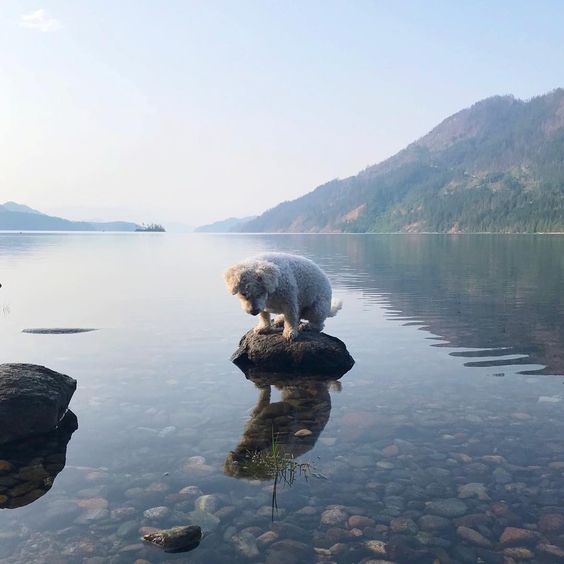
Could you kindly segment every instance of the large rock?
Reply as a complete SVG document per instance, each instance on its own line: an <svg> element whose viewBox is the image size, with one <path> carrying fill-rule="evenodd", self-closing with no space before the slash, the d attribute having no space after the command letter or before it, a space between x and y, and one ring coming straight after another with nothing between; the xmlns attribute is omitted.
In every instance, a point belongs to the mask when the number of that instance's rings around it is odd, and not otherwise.
<svg viewBox="0 0 564 564"><path fill-rule="evenodd" d="M297 377L305 375L314 375L338 378L350 370L354 364L354 360L347 350L345 344L338 338L322 333L304 331L300 333L298 339L291 341L285 340L280 332L265 334L258 334L251 330L241 338L237 351L232 355L231 360L247 374L268 371L291 374Z"/></svg>
<svg viewBox="0 0 564 564"><path fill-rule="evenodd" d="M0 444L7 443L28 436L44 434L54 429L65 415L72 396L76 388L76 381L68 376L53 371L45 367L31 364L2 364L0 368Z"/></svg>

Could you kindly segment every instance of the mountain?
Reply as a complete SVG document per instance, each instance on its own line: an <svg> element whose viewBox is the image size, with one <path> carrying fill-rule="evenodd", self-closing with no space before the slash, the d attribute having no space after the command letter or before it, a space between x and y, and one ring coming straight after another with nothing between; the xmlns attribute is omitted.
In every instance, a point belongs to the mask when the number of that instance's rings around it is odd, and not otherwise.
<svg viewBox="0 0 564 564"><path fill-rule="evenodd" d="M27 206L12 202L8 202L0 206L0 230L9 231L15 230L18 231L134 231L141 226L134 223L126 222L92 222L72 221L44 214Z"/></svg>
<svg viewBox="0 0 564 564"><path fill-rule="evenodd" d="M508 95L485 99L447 118L429 133L392 157L349 178L330 181L298 199L282 203L237 229L246 232L558 232L564 231L564 89L558 89L525 102Z"/></svg>
<svg viewBox="0 0 564 564"><path fill-rule="evenodd" d="M5 210L13 212L18 212L36 214L43 215L42 213L36 210L25 205L19 204L10 200L2 205Z"/></svg>
<svg viewBox="0 0 564 564"><path fill-rule="evenodd" d="M195 229L196 232L219 233L224 233L238 231L241 227L257 217L256 215L243 218L237 218L233 217L202 226Z"/></svg>

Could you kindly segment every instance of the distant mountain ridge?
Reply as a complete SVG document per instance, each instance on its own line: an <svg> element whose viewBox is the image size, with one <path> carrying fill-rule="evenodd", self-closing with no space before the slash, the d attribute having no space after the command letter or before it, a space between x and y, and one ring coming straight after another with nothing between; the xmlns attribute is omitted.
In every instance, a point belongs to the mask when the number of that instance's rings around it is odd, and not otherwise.
<svg viewBox="0 0 564 564"><path fill-rule="evenodd" d="M9 231L120 231L134 231L141 226L130 222L94 222L72 221L57 217L44 214L27 206L13 202L7 202L4 204L0 205L0 230Z"/></svg>
<svg viewBox="0 0 564 564"><path fill-rule="evenodd" d="M498 96L486 99L447 118L430 132L392 157L349 178L330 181L296 200L284 202L236 229L243 232L554 232L564 232L564 89L558 89L525 102L510 96Z"/></svg>
<svg viewBox="0 0 564 564"><path fill-rule="evenodd" d="M45 215L40 212L28 206L24 205L11 201L6 202L1 206L6 210L12 212L30 213L32 214Z"/></svg>
<svg viewBox="0 0 564 564"><path fill-rule="evenodd" d="M232 217L205 225L200 226L195 229L196 232L217 233L224 233L236 231L241 226L256 218L258 216L250 216L248 217L240 218Z"/></svg>

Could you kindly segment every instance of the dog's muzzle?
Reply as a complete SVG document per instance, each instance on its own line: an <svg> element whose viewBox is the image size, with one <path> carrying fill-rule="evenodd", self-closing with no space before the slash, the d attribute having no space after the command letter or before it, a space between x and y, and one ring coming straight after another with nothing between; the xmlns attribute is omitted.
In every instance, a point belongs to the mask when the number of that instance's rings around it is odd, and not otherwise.
<svg viewBox="0 0 564 564"><path fill-rule="evenodd" d="M251 315L255 316L259 314L261 310L257 308L253 308L250 312Z"/></svg>

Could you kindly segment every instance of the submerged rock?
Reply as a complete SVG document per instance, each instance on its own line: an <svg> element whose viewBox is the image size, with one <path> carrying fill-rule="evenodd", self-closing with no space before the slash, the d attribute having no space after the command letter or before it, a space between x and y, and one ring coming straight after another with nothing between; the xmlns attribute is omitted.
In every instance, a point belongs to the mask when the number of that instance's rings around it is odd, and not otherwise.
<svg viewBox="0 0 564 564"><path fill-rule="evenodd" d="M534 544L538 541L540 536L538 532L516 527L506 527L503 532L499 540L500 544L503 546L530 545Z"/></svg>
<svg viewBox="0 0 564 564"><path fill-rule="evenodd" d="M68 405L76 388L76 380L42 366L30 364L1 364L0 369L0 444L7 443L24 437L43 434L55 429L67 411Z"/></svg>
<svg viewBox="0 0 564 564"><path fill-rule="evenodd" d="M181 552L191 550L197 547L202 537L202 529L198 526L181 526L163 530L161 530L144 535L142 539L163 549L167 552Z"/></svg>
<svg viewBox="0 0 564 564"><path fill-rule="evenodd" d="M165 506L158 506L145 510L143 514L145 518L153 521L157 521L162 520L169 516L170 512L169 508Z"/></svg>
<svg viewBox="0 0 564 564"><path fill-rule="evenodd" d="M463 502L455 498L451 498L447 499L441 499L429 502L426 505L427 512L438 516L451 518L455 517L459 517L463 515L467 512L467 505Z"/></svg>
<svg viewBox="0 0 564 564"><path fill-rule="evenodd" d="M267 334L258 334L251 330L240 340L239 347L231 357L232 362L247 374L252 374L253 370L287 373L295 373L296 377L306 374L315 375L326 375L335 378L341 376L350 370L354 364L354 360L341 340L335 337L322 333L303 331L295 341L288 341L283 337L281 331Z"/></svg>
<svg viewBox="0 0 564 564"><path fill-rule="evenodd" d="M243 532L233 535L232 540L233 543L238 552L245 557L250 559L255 558L259 556L259 552L256 541L255 537L249 532L241 531Z"/></svg>
<svg viewBox="0 0 564 564"><path fill-rule="evenodd" d="M564 549L554 545L542 543L537 546L537 550L544 556L550 559L549 562L564 562Z"/></svg>
<svg viewBox="0 0 564 564"><path fill-rule="evenodd" d="M474 497L478 498L480 500L491 500L487 492L487 489L484 484L480 483L470 483L459 486L458 491L458 498L464 499Z"/></svg>
<svg viewBox="0 0 564 564"><path fill-rule="evenodd" d="M206 495L199 496L195 501L195 506L196 510L204 512L213 513L217 511L222 504L218 496L211 494Z"/></svg>
<svg viewBox="0 0 564 564"><path fill-rule="evenodd" d="M458 536L464 541L474 545L486 548L492 547L492 543L485 537L479 532L474 529L467 527L463 526L459 526L456 531Z"/></svg>
<svg viewBox="0 0 564 564"><path fill-rule="evenodd" d="M557 533L564 531L564 514L560 513L549 513L541 516L538 525L540 531L546 534Z"/></svg>
<svg viewBox="0 0 564 564"><path fill-rule="evenodd" d="M321 518L321 524L328 525L335 525L346 522L348 518L348 514L340 507L332 507L327 509L322 513Z"/></svg>
<svg viewBox="0 0 564 564"><path fill-rule="evenodd" d="M189 513L188 512L188 516L192 522L196 522L207 531L214 531L219 525L221 521L217 516L211 513L204 511L196 510Z"/></svg>

